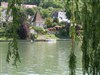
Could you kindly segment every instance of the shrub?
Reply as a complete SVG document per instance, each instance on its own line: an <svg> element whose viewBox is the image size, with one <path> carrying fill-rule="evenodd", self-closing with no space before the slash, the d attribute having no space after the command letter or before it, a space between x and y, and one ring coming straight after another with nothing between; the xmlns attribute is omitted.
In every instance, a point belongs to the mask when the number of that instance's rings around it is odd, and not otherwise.
<svg viewBox="0 0 100 75"><path fill-rule="evenodd" d="M53 26L52 23L52 18L47 18L45 21L46 26L47 24L47 28L49 28Z"/></svg>
<svg viewBox="0 0 100 75"><path fill-rule="evenodd" d="M60 30L59 34L62 36L67 36L67 33L65 29L61 30Z"/></svg>
<svg viewBox="0 0 100 75"><path fill-rule="evenodd" d="M31 16L34 15L35 11L31 8L28 8L24 11L26 11L26 14Z"/></svg>
<svg viewBox="0 0 100 75"><path fill-rule="evenodd" d="M44 33L44 29L40 27L36 26L33 26L35 27L31 27L38 33L43 34Z"/></svg>

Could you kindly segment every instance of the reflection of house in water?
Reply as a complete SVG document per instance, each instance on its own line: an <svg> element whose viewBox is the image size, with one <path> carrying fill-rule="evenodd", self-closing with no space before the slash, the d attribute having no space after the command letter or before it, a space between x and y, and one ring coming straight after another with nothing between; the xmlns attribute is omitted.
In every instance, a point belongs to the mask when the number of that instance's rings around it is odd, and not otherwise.
<svg viewBox="0 0 100 75"><path fill-rule="evenodd" d="M36 13L32 22L33 25L35 26L42 27L43 29L44 25L44 21L41 16L39 12L36 12Z"/></svg>

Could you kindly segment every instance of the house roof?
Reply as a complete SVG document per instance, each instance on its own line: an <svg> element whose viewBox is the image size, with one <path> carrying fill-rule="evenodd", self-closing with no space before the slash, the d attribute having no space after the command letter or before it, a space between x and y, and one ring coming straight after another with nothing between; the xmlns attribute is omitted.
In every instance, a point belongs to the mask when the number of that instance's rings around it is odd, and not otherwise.
<svg viewBox="0 0 100 75"><path fill-rule="evenodd" d="M43 22L43 20L39 12L36 12L35 16L34 17L33 22Z"/></svg>

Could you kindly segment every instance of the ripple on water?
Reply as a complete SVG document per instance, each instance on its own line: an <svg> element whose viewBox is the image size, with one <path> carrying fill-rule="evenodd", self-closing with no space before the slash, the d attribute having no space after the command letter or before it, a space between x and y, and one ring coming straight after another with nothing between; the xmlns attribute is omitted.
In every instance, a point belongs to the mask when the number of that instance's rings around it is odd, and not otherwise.
<svg viewBox="0 0 100 75"><path fill-rule="evenodd" d="M0 74L3 75L10 75L8 74Z"/></svg>
<svg viewBox="0 0 100 75"><path fill-rule="evenodd" d="M40 75L38 74L27 74L30 75Z"/></svg>

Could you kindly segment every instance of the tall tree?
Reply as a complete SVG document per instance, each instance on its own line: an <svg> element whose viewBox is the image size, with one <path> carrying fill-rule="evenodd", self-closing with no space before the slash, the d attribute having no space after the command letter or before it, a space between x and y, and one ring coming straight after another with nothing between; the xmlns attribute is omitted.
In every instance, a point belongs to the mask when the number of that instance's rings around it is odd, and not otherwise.
<svg viewBox="0 0 100 75"><path fill-rule="evenodd" d="M70 12L73 11L71 14L71 18L72 16L71 21L75 20L73 21L78 24L78 23L82 23L81 24L83 27L83 32L82 47L82 54L83 52L82 60L83 74L85 75L87 73L89 75L100 75L100 59L99 61L100 57L100 31L99 27L100 28L99 24L100 22L100 18L97 17L100 17L100 12L99 8L100 10L100 5L99 0L87 0L89 1L85 0L74 0L74 7L73 9L73 5L70 4L73 3L73 0L68 0L67 3L66 7L67 6L66 10L67 12L70 11ZM74 9L74 11L72 10ZM73 15L74 13L74 16Z"/></svg>

